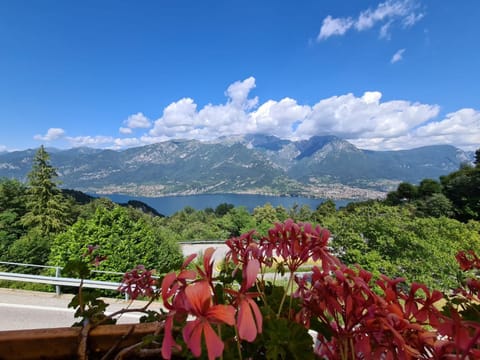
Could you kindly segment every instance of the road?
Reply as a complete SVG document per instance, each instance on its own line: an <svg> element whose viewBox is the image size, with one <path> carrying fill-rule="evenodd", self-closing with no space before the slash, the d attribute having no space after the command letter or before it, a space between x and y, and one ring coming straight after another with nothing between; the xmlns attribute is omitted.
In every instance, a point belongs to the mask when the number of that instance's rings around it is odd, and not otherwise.
<svg viewBox="0 0 480 360"><path fill-rule="evenodd" d="M75 322L74 315L74 310L67 307L73 295L63 295L57 296L53 293L34 292L30 291L7 289L0 289L0 331L11 330L59 327L69 327ZM106 309L112 312L128 306L131 302L119 299L103 299L111 305ZM139 315L133 314L125 314L117 321L120 323L134 323L138 322ZM139 307L143 306L145 302L135 301L132 306Z"/></svg>

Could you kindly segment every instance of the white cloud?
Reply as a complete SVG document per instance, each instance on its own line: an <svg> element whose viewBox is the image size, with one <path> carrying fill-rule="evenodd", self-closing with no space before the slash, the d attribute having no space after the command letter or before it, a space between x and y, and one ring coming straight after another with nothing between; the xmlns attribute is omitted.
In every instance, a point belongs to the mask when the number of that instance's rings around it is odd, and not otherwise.
<svg viewBox="0 0 480 360"><path fill-rule="evenodd" d="M113 140L114 143L116 148L123 148L127 147L138 146L143 145L141 141L137 138L117 138Z"/></svg>
<svg viewBox="0 0 480 360"><path fill-rule="evenodd" d="M284 98L278 102L273 100L270 100L261 105L258 109L250 114L251 126L256 132L270 134L283 138L290 138L295 129L293 129L293 125L306 118L311 111L310 107L298 105L294 99L288 98Z"/></svg>
<svg viewBox="0 0 480 360"><path fill-rule="evenodd" d="M231 136L260 133L274 135L281 138L293 140L306 139L316 135L336 135L349 141L361 148L376 150L403 149L436 144L450 144L466 149L476 149L480 143L480 111L473 109L460 109L440 118L440 106L400 100L383 101L382 93L378 91L367 91L359 96L350 93L322 99L313 104L299 104L295 99L287 97L279 100L267 99L263 104L249 94L255 87L254 77L242 81L238 81L229 86L225 93L228 99L222 104L208 104L200 108L192 98L183 98L170 104L163 109L162 116L154 122L153 126L148 132L136 137L117 138L109 136L89 136L65 137L62 129L50 129L41 139L58 139L63 137L72 146L85 146L116 149L153 143L175 139L213 140L222 136Z"/></svg>
<svg viewBox="0 0 480 360"><path fill-rule="evenodd" d="M381 92L367 92L361 97L356 97L352 94L331 97L320 101L312 107L312 111L299 125L295 135L300 138L307 138L314 135L325 134L336 135L340 137L349 139L366 137L367 138L388 138L402 135L411 129L436 116L439 111L438 106L398 101L380 102Z"/></svg>
<svg viewBox="0 0 480 360"><path fill-rule="evenodd" d="M76 147L80 147L84 146L89 147L104 147L104 145L110 145L114 142L114 138L110 136L78 136L76 137L68 137L66 138L71 145L71 146Z"/></svg>
<svg viewBox="0 0 480 360"><path fill-rule="evenodd" d="M44 136L39 134L33 136L35 140L44 141L51 141L59 139L64 137L65 135L65 130L60 128L49 128Z"/></svg>
<svg viewBox="0 0 480 360"><path fill-rule="evenodd" d="M423 18L425 14L417 12L419 7L418 3L412 0L387 0L373 9L368 9L361 12L355 20L351 17L334 18L330 15L323 20L321 29L317 37L318 41L323 40L335 35L343 35L349 30L354 29L358 31L363 31L368 30L374 27L378 24L383 24L380 29L380 38L390 39L390 29L393 23L397 21L401 23L404 27L408 27L412 26Z"/></svg>
<svg viewBox="0 0 480 360"><path fill-rule="evenodd" d="M379 37L385 39L390 40L391 36L390 32L389 31L393 21L389 21L383 25L382 26L380 30Z"/></svg>
<svg viewBox="0 0 480 360"><path fill-rule="evenodd" d="M258 96L252 99L248 99L248 96L251 90L253 90L256 86L254 77L250 77L242 81L238 81L230 85L227 90L226 94L230 99L231 104L236 106L247 110L252 108L256 106L258 102Z"/></svg>
<svg viewBox="0 0 480 360"><path fill-rule="evenodd" d="M403 55L406 49L399 49L392 57L390 61L393 64L403 59Z"/></svg>
<svg viewBox="0 0 480 360"><path fill-rule="evenodd" d="M322 26L318 35L317 40L322 40L335 35L343 35L355 24L351 18L338 18L334 19L329 14L323 21Z"/></svg>
<svg viewBox="0 0 480 360"><path fill-rule="evenodd" d="M131 115L125 120L125 124L131 129L136 128L148 128L152 125L150 121L142 112L138 112L138 113Z"/></svg>
<svg viewBox="0 0 480 360"><path fill-rule="evenodd" d="M119 130L120 133L125 134L129 134L133 133L133 130L131 128L125 127L120 127Z"/></svg>
<svg viewBox="0 0 480 360"><path fill-rule="evenodd" d="M411 13L403 19L403 23L404 27L410 27L417 23L419 21L424 17L424 14L422 13L417 13L419 14L413 13Z"/></svg>
<svg viewBox="0 0 480 360"><path fill-rule="evenodd" d="M447 114L443 119L427 122L416 128L411 129L405 134L397 137L389 138L379 138L375 139L369 138L364 138L352 139L349 141L362 148L366 148L374 150L397 150L425 146L443 144L449 144L463 149L472 151L478 148L478 144L480 144L480 111L468 108L464 108L452 113Z"/></svg>
<svg viewBox="0 0 480 360"><path fill-rule="evenodd" d="M150 128L152 125L151 121L141 112L139 112L131 115L122 123L126 126L119 128L119 132L123 134L131 134L133 131L133 129L141 128L146 129L146 128Z"/></svg>
<svg viewBox="0 0 480 360"><path fill-rule="evenodd" d="M149 131L149 136L155 138L195 138L203 140L209 140L223 135L240 134L256 130L249 123L248 111L252 110L257 105L258 101L257 97L249 98L249 94L255 87L255 78L250 77L242 81L238 81L230 85L224 94L228 97L226 104L215 105L209 104L197 111L197 105L192 98L184 98L167 106L163 111L163 116L155 121L153 128Z"/></svg>

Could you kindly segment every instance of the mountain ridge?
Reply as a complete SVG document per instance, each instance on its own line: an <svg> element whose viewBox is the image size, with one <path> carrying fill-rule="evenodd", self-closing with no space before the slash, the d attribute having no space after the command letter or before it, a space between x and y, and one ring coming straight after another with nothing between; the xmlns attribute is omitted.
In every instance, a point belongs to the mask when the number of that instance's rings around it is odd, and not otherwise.
<svg viewBox="0 0 480 360"><path fill-rule="evenodd" d="M49 151L52 165L56 168L63 187L90 193L105 194L114 193L141 196L157 196L214 193L247 193L338 198L379 198L402 181L417 183L426 177L435 179L458 169L461 163L473 161L473 153L468 153L449 145L437 145L398 151L376 151L359 149L349 142L334 136L316 136L306 140L294 141L282 139L269 135L248 135L241 137L205 142L194 140L174 140L121 150L104 150L88 148L77 148ZM0 154L0 177L15 178L25 182L31 167L35 149Z"/></svg>

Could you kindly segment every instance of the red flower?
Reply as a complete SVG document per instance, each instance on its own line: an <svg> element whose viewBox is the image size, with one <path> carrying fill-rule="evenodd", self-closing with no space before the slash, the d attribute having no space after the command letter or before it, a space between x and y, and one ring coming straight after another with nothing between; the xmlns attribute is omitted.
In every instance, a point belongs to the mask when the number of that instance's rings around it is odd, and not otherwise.
<svg viewBox="0 0 480 360"><path fill-rule="evenodd" d="M234 296L233 304L237 307L237 325L239 338L250 342L254 341L258 333L262 333L263 320L261 312L257 304L253 299L259 297L259 293L249 292L246 291L251 288L255 282L261 265L257 259L252 259L243 267L243 280L239 291L229 289L225 289L226 292Z"/></svg>
<svg viewBox="0 0 480 360"><path fill-rule="evenodd" d="M474 269L472 268L480 269L480 258L476 255L474 251L471 250L466 252L465 251L461 251L455 256L457 261L459 264L461 269L464 271Z"/></svg>
<svg viewBox="0 0 480 360"><path fill-rule="evenodd" d="M420 323L427 323L427 319L430 325L437 326L439 323L439 319L443 317L440 312L434 304L444 299L443 294L436 290L430 292L428 288L425 285L417 283L413 283L408 297L405 301L406 314L411 315ZM417 297L416 296L419 289L424 293Z"/></svg>
<svg viewBox="0 0 480 360"><path fill-rule="evenodd" d="M183 330L183 338L195 357L201 356L201 345L202 333L204 337L209 360L212 360L222 355L224 346L223 342L215 332L211 324L216 324L225 323L229 325L234 325L235 321L234 317L235 309L229 305L212 305L211 289L207 281L201 281L185 287L185 295L190 307L190 311L192 315L196 316L196 319L187 323Z"/></svg>
<svg viewBox="0 0 480 360"><path fill-rule="evenodd" d="M274 228L268 230L267 249L266 253L271 256L273 255L273 250L275 250L276 255L282 257L285 261L290 271L294 272L311 257L314 261L321 260L323 269L325 270L333 265L339 265L339 261L328 252L327 245L330 235L329 231L318 226L314 227L308 223L295 223L293 220L289 219L282 223L276 223Z"/></svg>
<svg viewBox="0 0 480 360"><path fill-rule="evenodd" d="M126 293L130 298L134 300L139 296L152 296L155 291L156 278L155 280L151 271L145 269L144 265L137 265L137 267L132 270L124 275L122 282L118 290L122 293Z"/></svg>
<svg viewBox="0 0 480 360"><path fill-rule="evenodd" d="M254 341L258 333L262 333L263 319L260 310L258 306L252 298L256 294L250 294L239 294L236 302L238 307L237 320L237 324L238 332L240 339L246 340L250 342Z"/></svg>

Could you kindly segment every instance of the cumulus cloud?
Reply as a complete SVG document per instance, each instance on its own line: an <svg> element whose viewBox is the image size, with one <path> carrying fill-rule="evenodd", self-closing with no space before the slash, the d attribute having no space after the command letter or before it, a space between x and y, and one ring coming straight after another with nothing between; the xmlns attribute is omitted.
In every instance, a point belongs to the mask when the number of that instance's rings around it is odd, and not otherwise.
<svg viewBox="0 0 480 360"><path fill-rule="evenodd" d="M356 18L349 17L333 18L330 14L323 20L321 28L317 38L318 41L324 40L335 35L339 36L344 34L351 29L358 31L364 31L373 28L381 23L380 34L380 38L390 38L389 30L394 22L398 22L404 27L410 27L422 19L425 14L418 12L419 4L412 0L387 0L373 9L362 10Z"/></svg>
<svg viewBox="0 0 480 360"><path fill-rule="evenodd" d="M406 101L396 101L380 102L381 92L365 92L362 97L357 97L352 94L331 97L320 101L312 107L312 111L299 125L296 131L297 138L307 138L318 133L334 135L347 139L358 138L389 138L402 135L412 128L436 116L439 111L438 106L413 103Z"/></svg>
<svg viewBox="0 0 480 360"><path fill-rule="evenodd" d="M138 112L138 113L130 115L123 123L125 126L119 128L120 133L125 134L131 134L133 131L133 129L141 128L145 129L151 127L151 122L142 112Z"/></svg>
<svg viewBox="0 0 480 360"><path fill-rule="evenodd" d="M351 139L350 141L360 148L366 148L374 150L397 150L431 145L448 144L467 150L475 150L480 142L480 111L474 109L466 108L448 114L442 119L430 121L408 131L400 136L391 138L379 138L375 139L369 138L363 138Z"/></svg>
<svg viewBox="0 0 480 360"><path fill-rule="evenodd" d="M281 138L290 138L295 131L298 124L310 114L311 108L307 106L298 105L295 99L285 98L279 101L270 100L261 105L256 111L250 114L250 118L251 126L256 132L260 133L271 134Z"/></svg>
<svg viewBox="0 0 480 360"><path fill-rule="evenodd" d="M242 81L238 81L229 86L225 92L226 98L225 102L220 104L208 104L200 108L193 98L182 98L170 104L163 109L162 114L145 133L135 137L88 136L64 137L64 131L50 129L40 139L53 139L62 137L75 147L85 146L117 149L148 144L175 139L213 140L223 136L233 136L249 134L270 134L280 138L293 140L306 139L316 135L335 135L351 142L359 148L377 150L396 150L436 144L450 144L469 150L475 150L480 142L480 111L473 109L460 109L442 116L438 105L399 100L384 101L381 91L366 91L362 94L356 95L351 93L323 98L312 104L301 104L295 99L288 97L278 100L268 99L261 104L258 98L251 95L256 85L255 78L251 77Z"/></svg>
<svg viewBox="0 0 480 360"><path fill-rule="evenodd" d="M252 125L248 112L257 106L258 101L257 97L249 98L249 94L256 87L255 78L250 77L242 81L238 81L230 85L225 92L228 101L224 104L216 105L209 104L197 111L197 105L192 98L184 98L167 106L163 112L163 116L155 121L153 127L149 133L149 140L151 137L160 139L167 138L195 138L203 140L209 140L223 135L242 134L256 129Z"/></svg>
<svg viewBox="0 0 480 360"><path fill-rule="evenodd" d="M393 64L403 59L403 55L406 49L399 49L392 57L390 61Z"/></svg>
<svg viewBox="0 0 480 360"><path fill-rule="evenodd" d="M376 149L410 148L426 142L418 139L427 128L422 128L427 124L436 124L433 131L439 130L442 126L451 127L451 122L444 122L452 117L434 122L441 110L438 105L424 104L402 100L382 101L382 93L377 91L366 91L360 96L348 94L321 99L313 105L300 104L293 98L284 98L277 101L271 99L259 104L257 98L251 98L250 93L255 87L255 79L250 78L231 85L225 93L228 99L226 103L217 105L209 104L200 109L192 98L184 98L167 106L149 133L141 138L141 143L150 143L176 138L211 140L219 137L257 133L269 134L286 139L306 139L315 135L335 135L346 139L363 148ZM462 117L456 115L457 122L468 124L475 117L471 111ZM452 138L445 143L455 143ZM469 140L462 145L468 147ZM474 135L468 139L477 139Z"/></svg>
<svg viewBox="0 0 480 360"><path fill-rule="evenodd" d="M49 128L44 136L39 134L33 136L35 140L44 141L51 141L59 139L64 137L65 135L65 130L60 128Z"/></svg>

